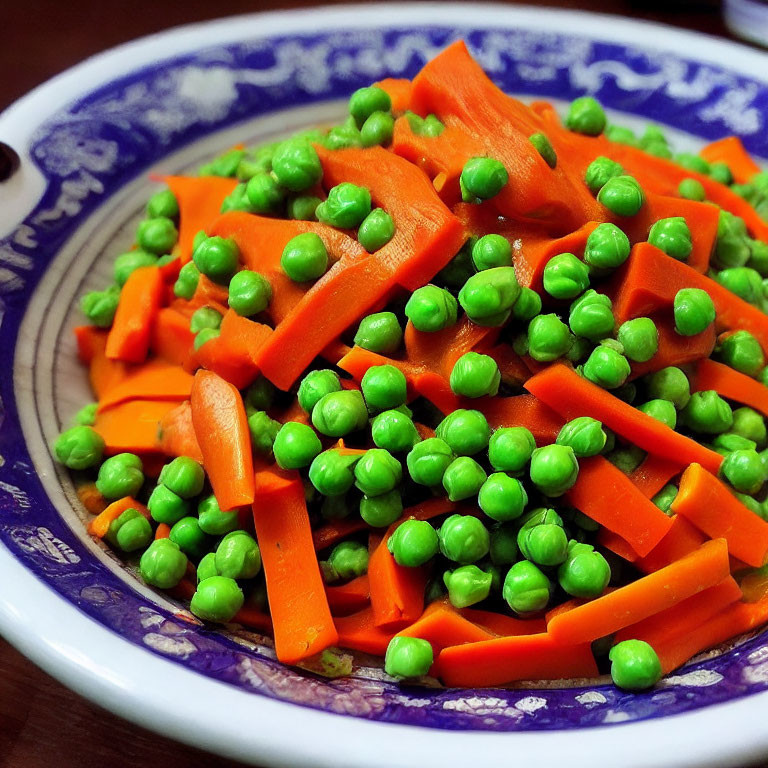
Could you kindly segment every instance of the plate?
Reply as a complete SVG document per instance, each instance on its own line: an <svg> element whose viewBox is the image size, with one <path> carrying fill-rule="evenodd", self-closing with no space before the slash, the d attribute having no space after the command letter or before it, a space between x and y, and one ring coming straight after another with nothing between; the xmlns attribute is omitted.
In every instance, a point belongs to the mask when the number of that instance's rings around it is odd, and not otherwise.
<svg viewBox="0 0 768 768"><path fill-rule="evenodd" d="M85 535L71 479L54 465L48 445L77 408L89 400L85 373L76 361L71 329L77 321L76 301L85 289L103 283L112 257L128 246L149 187L148 174L184 171L237 142L261 140L342 115L346 98L357 87L386 76L409 77L446 44L462 36L493 79L509 93L563 102L589 92L604 102L612 119L629 124L651 120L664 124L681 149L735 132L757 157L768 158L768 59L764 54L711 38L606 16L465 4L351 7L248 16L177 29L123 46L85 62L34 91L0 116L0 139L20 154L20 169L0 188L0 383L0 631L23 652L70 687L137 723L217 753L262 765L407 768L433 763L448 767L503 760L512 755L528 766L590 766L607 754L616 768L735 764L768 752L768 645L762 636L743 638L729 649L694 661L645 694L626 694L603 680L501 690L454 690L400 687L374 666L360 665L353 677L328 681L279 665L268 641L242 632L227 634L192 623L180 607L149 590Z"/></svg>

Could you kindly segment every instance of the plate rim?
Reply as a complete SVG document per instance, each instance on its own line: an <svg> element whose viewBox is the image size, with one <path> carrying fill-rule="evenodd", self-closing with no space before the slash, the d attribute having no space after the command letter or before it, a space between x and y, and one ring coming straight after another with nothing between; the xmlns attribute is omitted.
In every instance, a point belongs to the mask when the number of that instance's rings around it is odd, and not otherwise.
<svg viewBox="0 0 768 768"><path fill-rule="evenodd" d="M0 591L0 630L8 641L53 676L91 700L147 728L222 755L272 765L336 766L358 768L362 754L370 768L422 767L425 755L447 767L498 756L514 737L517 756L541 768L566 755L574 767L593 765L595 757L610 751L627 761L621 765L654 768L734 764L768 752L768 735L754 717L756 704L768 704L768 692L670 717L634 722L617 727L517 733L455 732L425 728L351 718L340 721L337 715L249 694L153 656L83 614L25 568L0 543L0 581L13 584L13 590ZM529 6L503 7L482 4L416 3L349 5L241 15L177 27L134 40L91 57L47 81L0 113L0 138L25 151L35 130L64 104L110 80L147 65L197 49L241 40L245 23L258 29L258 37L342 27L360 29L435 23L435 7L440 6L440 25L469 25L482 13L484 23L541 28L541 9ZM767 54L733 42L690 31L608 15L547 8L547 29L552 32L571 32L625 44L644 44L653 33L652 49L684 49L698 61L720 64L768 83ZM206 697L209 714L204 723L195 720L197 698L192 691ZM343 722L344 749L327 739L328 729ZM81 637L99 637L84 656ZM171 700L175 690L185 691L184 699ZM302 739L289 739L290 732L301 732ZM144 691L154 682L151 701ZM158 43L162 43L163 57L157 58ZM214 722L210 710L222 712ZM157 679L167 682L158 691ZM707 732L706 743L698 734Z"/></svg>

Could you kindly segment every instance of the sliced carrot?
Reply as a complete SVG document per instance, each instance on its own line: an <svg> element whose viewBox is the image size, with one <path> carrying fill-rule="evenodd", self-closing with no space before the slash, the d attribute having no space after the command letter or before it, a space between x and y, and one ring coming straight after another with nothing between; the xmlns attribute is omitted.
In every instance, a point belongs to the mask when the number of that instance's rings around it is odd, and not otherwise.
<svg viewBox="0 0 768 768"><path fill-rule="evenodd" d="M94 355L98 353L102 353L106 346L106 338L109 331L93 326L76 326L74 330L78 352L78 358L83 364L88 365L92 362Z"/></svg>
<svg viewBox="0 0 768 768"><path fill-rule="evenodd" d="M768 417L768 387L750 377L743 374L728 366L709 359L703 359L698 362L693 375L691 386L692 391L698 391L715 390L723 397L748 406Z"/></svg>
<svg viewBox="0 0 768 768"><path fill-rule="evenodd" d="M157 267L142 267L132 272L121 290L119 302L112 326L107 337L106 356L110 359L136 363L143 362L147 355L153 324L160 308L163 289L162 277Z"/></svg>
<svg viewBox="0 0 768 768"><path fill-rule="evenodd" d="M574 644L588 642L610 634L668 608L697 593L720 582L729 575L728 551L726 543L722 538L705 543L697 550L661 569L552 619L548 626L548 631L556 641Z"/></svg>
<svg viewBox="0 0 768 768"><path fill-rule="evenodd" d="M273 623L270 615L255 608L245 606L232 618L232 623L238 623L249 629L254 629L263 633L269 633L273 631Z"/></svg>
<svg viewBox="0 0 768 768"><path fill-rule="evenodd" d="M226 286L218 285L205 276L201 275L194 293L191 299L177 299L172 302L172 308L190 317L198 309L202 307L211 307L223 315L227 310L228 290Z"/></svg>
<svg viewBox="0 0 768 768"><path fill-rule="evenodd" d="M156 540L169 538L171 529L169 525L165 523L159 523L155 531L154 539Z"/></svg>
<svg viewBox="0 0 768 768"><path fill-rule="evenodd" d="M210 235L207 229L219 213L224 200L234 189L238 182L234 178L169 176L163 179L174 194L179 204L179 232L178 251L182 265L191 260L193 240L198 231L204 230Z"/></svg>
<svg viewBox="0 0 768 768"><path fill-rule="evenodd" d="M761 169L746 151L740 138L736 136L729 136L706 145L699 151L700 156L710 163L725 163L730 170L735 181L740 184L747 184Z"/></svg>
<svg viewBox="0 0 768 768"><path fill-rule="evenodd" d="M195 375L190 399L192 420L196 437L203 456L203 465L221 509L225 511L253 503L254 498L254 480L250 433L242 399L237 389L213 372L200 370Z"/></svg>
<svg viewBox="0 0 768 768"><path fill-rule="evenodd" d="M651 498L655 495L676 475L680 472L680 464L649 454L638 467L629 475L629 479L645 497Z"/></svg>
<svg viewBox="0 0 768 768"><path fill-rule="evenodd" d="M150 514L146 507L132 497L128 496L112 502L90 522L87 529L89 534L103 539L107 535L110 525L122 515L127 510L131 508L135 509L145 517L150 520Z"/></svg>
<svg viewBox="0 0 768 768"><path fill-rule="evenodd" d="M722 456L691 439L678 433L580 376L571 368L562 363L557 363L535 375L524 384L526 389L568 420L581 416L588 415L600 421L615 432L644 450L665 459L682 465L697 461L708 469L717 472L723 460Z"/></svg>
<svg viewBox="0 0 768 768"><path fill-rule="evenodd" d="M539 445L548 444L554 442L565 420L541 400L531 395L524 395L508 397L499 397L484 399L477 402L476 406L486 417L492 428L516 426L523 426L530 430Z"/></svg>
<svg viewBox="0 0 768 768"><path fill-rule="evenodd" d="M192 376L184 371L181 367L159 360L152 360L132 370L117 384L109 389L100 400L98 408L99 413L124 402L137 399L179 401L188 399L192 389Z"/></svg>
<svg viewBox="0 0 768 768"><path fill-rule="evenodd" d="M193 575L188 573L176 586L164 591L171 597L182 602L189 603L196 591L196 583ZM188 614L176 614L177 617L190 621Z"/></svg>
<svg viewBox="0 0 768 768"><path fill-rule="evenodd" d="M410 80L403 78L386 78L374 83L375 86L385 91L390 97L392 104L391 108L393 113L400 114L409 109L410 105L411 90L412 84Z"/></svg>
<svg viewBox="0 0 768 768"><path fill-rule="evenodd" d="M461 615L473 623L496 635L503 636L536 634L546 632L546 624L544 620L539 618L525 619L520 619L500 613L473 608L465 608L460 610Z"/></svg>
<svg viewBox="0 0 768 768"><path fill-rule="evenodd" d="M647 555L669 531L671 520L638 489L629 477L601 455L579 460L579 473L575 485L565 494L565 500L592 520L622 537L639 556Z"/></svg>
<svg viewBox="0 0 768 768"><path fill-rule="evenodd" d="M77 487L77 494L80 501L90 514L97 515L101 513L108 505L107 501L98 490L94 483L83 483Z"/></svg>
<svg viewBox="0 0 768 768"><path fill-rule="evenodd" d="M255 495L253 505L253 517L265 573L268 599L274 630L275 648L278 659L286 663L294 664L321 651L337 642L338 636L330 611L318 562L313 548L309 517L307 511L303 484L299 475L274 469L266 469L258 471L255 481Z"/></svg>
<svg viewBox="0 0 768 768"><path fill-rule="evenodd" d="M202 452L196 437L192 420L191 407L189 402L185 401L166 413L159 425L159 448L166 456L187 456L194 459L202 464L203 460Z"/></svg>
<svg viewBox="0 0 768 768"><path fill-rule="evenodd" d="M496 635L478 626L462 615L446 600L438 600L427 607L421 617L411 624L398 632L398 636L419 638L429 641L435 655L445 647L493 639Z"/></svg>
<svg viewBox="0 0 768 768"><path fill-rule="evenodd" d="M675 515L671 518L672 522L668 533L648 555L635 561L636 567L644 573L652 573L678 560L699 548L707 538L701 532L683 517L679 515Z"/></svg>
<svg viewBox="0 0 768 768"><path fill-rule="evenodd" d="M599 545L609 550L628 562L633 563L637 561L638 555L630 544L619 535L606 528L600 528L597 535L597 541Z"/></svg>
<svg viewBox="0 0 768 768"><path fill-rule="evenodd" d="M175 365L184 365L189 359L193 351L193 345L195 334L189 329L189 317L170 307L164 307L159 311L153 327L150 342L150 349L157 356Z"/></svg>
<svg viewBox="0 0 768 768"><path fill-rule="evenodd" d="M438 673L445 685L455 687L477 687L494 686L522 680L543 680L594 677L599 674L589 643L571 645L545 633L502 637L445 648L439 655L437 661Z"/></svg>
<svg viewBox="0 0 768 768"><path fill-rule="evenodd" d="M130 365L118 360L110 360L106 355L107 331L101 331L89 335L87 353L89 357L89 380L93 391L97 398L101 397L112 387L122 381L131 369ZM80 344L80 336L77 343Z"/></svg>
<svg viewBox="0 0 768 768"><path fill-rule="evenodd" d="M520 356L516 354L510 345L505 343L500 344L483 351L495 360L499 368L502 382L508 386L514 386L519 387L530 377L531 373L524 361Z"/></svg>
<svg viewBox="0 0 768 768"><path fill-rule="evenodd" d="M369 605L370 601L370 589L367 573L344 584L327 586L325 590L331 612L335 616L346 615L357 612Z"/></svg>
<svg viewBox="0 0 768 768"><path fill-rule="evenodd" d="M710 537L726 539L730 553L753 567L762 567L768 560L768 524L733 496L724 484L698 464L693 463L685 470L682 476L678 492L670 507L675 513L682 516Z"/></svg>
<svg viewBox="0 0 768 768"><path fill-rule="evenodd" d="M385 629L376 625L372 608L366 608L359 612L348 616L334 618L335 626L338 633L338 645L342 648L359 651L378 656L385 656L388 644L396 632Z"/></svg>
<svg viewBox="0 0 768 768"><path fill-rule="evenodd" d="M173 402L149 400L134 400L125 402L97 415L93 428L101 435L105 442L105 452L110 455L122 452L131 452L139 454L156 453L161 450L158 434L160 423L167 414L177 406Z"/></svg>

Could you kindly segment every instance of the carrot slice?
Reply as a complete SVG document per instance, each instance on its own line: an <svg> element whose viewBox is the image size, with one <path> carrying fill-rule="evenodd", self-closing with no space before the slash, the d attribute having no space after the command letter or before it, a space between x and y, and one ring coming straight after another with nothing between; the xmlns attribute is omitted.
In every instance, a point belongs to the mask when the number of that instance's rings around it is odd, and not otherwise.
<svg viewBox="0 0 768 768"><path fill-rule="evenodd" d="M100 514L109 504L96 487L94 483L83 483L77 487L77 492L78 498L88 512L94 515Z"/></svg>
<svg viewBox="0 0 768 768"><path fill-rule="evenodd" d="M694 463L685 470L682 476L678 493L670 507L676 514L681 515L711 538L724 538L727 542L730 553L751 566L762 567L768 560L768 524L733 496L724 484L698 464Z"/></svg>
<svg viewBox="0 0 768 768"><path fill-rule="evenodd" d="M392 110L396 115L409 110L412 84L410 80L403 78L384 78L373 85L383 90L389 95L392 102Z"/></svg>
<svg viewBox="0 0 768 768"><path fill-rule="evenodd" d="M97 415L93 428L101 435L105 442L105 452L110 455L122 452L131 452L139 454L156 453L161 450L158 434L160 422L177 405L173 402L150 400L133 400L125 402Z"/></svg>
<svg viewBox="0 0 768 768"><path fill-rule="evenodd" d="M179 367L160 360L152 360L133 370L114 386L109 388L107 392L99 401L98 412L102 412L124 402L137 399L178 401L187 399L191 393L192 383L192 376Z"/></svg>
<svg viewBox="0 0 768 768"><path fill-rule="evenodd" d="M223 201L234 189L238 182L232 178L205 177L168 176L163 179L174 194L179 205L179 238L177 246L181 264L185 264L191 260L193 240L198 231L206 230L219 214Z"/></svg>
<svg viewBox="0 0 768 768"><path fill-rule="evenodd" d="M588 415L602 422L615 432L646 451L680 465L697 462L717 473L723 460L722 456L691 439L676 432L660 422L619 399L577 374L574 370L562 363L557 363L535 375L524 384L526 389L568 420L581 416Z"/></svg>
<svg viewBox="0 0 768 768"><path fill-rule="evenodd" d="M630 544L620 536L606 528L601 528L598 532L597 537L597 541L599 545L609 550L628 562L633 563L637 561L638 555Z"/></svg>
<svg viewBox="0 0 768 768"><path fill-rule="evenodd" d="M254 629L263 633L271 633L273 630L273 623L270 615L255 608L244 606L233 618L231 623L238 623L249 629Z"/></svg>
<svg viewBox="0 0 768 768"><path fill-rule="evenodd" d="M128 508L134 508L146 518L150 520L150 514L146 507L132 497L128 496L114 501L110 504L90 522L87 529L89 534L103 539L106 535L112 522L116 521Z"/></svg>
<svg viewBox="0 0 768 768"><path fill-rule="evenodd" d="M370 607L349 616L335 618L335 626L338 633L338 645L342 648L359 651L378 656L382 656L386 653L387 647L395 632L375 625L373 611Z"/></svg>
<svg viewBox="0 0 768 768"><path fill-rule="evenodd" d="M629 479L646 498L651 498L661 490L669 481L673 477L680 472L680 464L649 454L638 467L629 475Z"/></svg>
<svg viewBox="0 0 768 768"><path fill-rule="evenodd" d="M760 382L725 365L709 359L701 359L697 365L692 378L691 391L698 391L715 390L722 396L748 406L768 417L768 388Z"/></svg>
<svg viewBox="0 0 768 768"><path fill-rule="evenodd" d="M699 152L700 156L710 163L725 163L729 168L735 181L740 184L747 184L761 169L746 151L740 138L736 136L729 136L705 145Z"/></svg>
<svg viewBox="0 0 768 768"><path fill-rule="evenodd" d="M175 365L184 365L189 359L193 352L193 345L195 334L189 329L189 318L180 312L170 307L164 307L159 311L153 327L150 342L150 349L157 356Z"/></svg>
<svg viewBox="0 0 768 768"><path fill-rule="evenodd" d="M568 678L594 677L599 674L589 643L575 645L564 642L546 633L502 637L445 648L437 657L437 672L445 685L459 687L477 687L494 686L521 680L546 680Z"/></svg>
<svg viewBox="0 0 768 768"><path fill-rule="evenodd" d="M639 556L647 555L669 531L671 520L645 496L623 472L600 455L580 460L579 474L576 483L565 495L565 501L602 526L622 537Z"/></svg>
<svg viewBox="0 0 768 768"><path fill-rule="evenodd" d="M163 287L162 277L157 267L142 267L132 272L121 290L119 302L112 326L107 337L106 356L110 359L136 363L143 362L147 355L153 323L158 313L162 299Z"/></svg>
<svg viewBox="0 0 768 768"><path fill-rule="evenodd" d="M484 414L492 428L515 426L523 426L530 430L539 446L554 442L565 420L541 400L531 395L524 395L508 397L498 397L480 400L475 406Z"/></svg>
<svg viewBox="0 0 768 768"><path fill-rule="evenodd" d="M546 622L542 619L537 618L529 619L519 619L500 613L473 608L465 608L460 610L460 614L471 622L492 633L500 636L525 635L541 633L546 631Z"/></svg>
<svg viewBox="0 0 768 768"><path fill-rule="evenodd" d="M275 469L261 469L256 473L253 512L256 536L259 543L265 573L268 599L274 628L275 648L278 659L292 665L337 643L338 637L330 611L320 570L312 543L310 524L301 477L295 472L285 472Z"/></svg>
<svg viewBox="0 0 768 768"><path fill-rule="evenodd" d="M242 399L237 389L216 374L209 371L201 370L195 374L190 400L192 420L196 437L203 456L203 464L218 502L222 510L231 510L239 506L251 504L254 499L254 479L250 435Z"/></svg>
<svg viewBox="0 0 768 768"><path fill-rule="evenodd" d="M93 391L97 398L101 397L111 388L124 379L130 369L130 365L121 361L109 359L106 355L107 332L100 329L95 329L89 333L80 332L77 338L82 360L84 355L88 355L89 375L89 380Z"/></svg>
<svg viewBox="0 0 768 768"><path fill-rule="evenodd" d="M682 516L675 515L671 518L672 522L669 532L647 556L636 559L635 566L644 573L652 573L678 560L699 548L707 538L702 533Z"/></svg>
<svg viewBox="0 0 768 768"><path fill-rule="evenodd" d="M548 625L548 631L554 639L566 643L576 644L591 641L610 634L659 612L725 579L729 575L728 548L723 538L705 543L697 550L661 569L625 586L553 618Z"/></svg>
<svg viewBox="0 0 768 768"><path fill-rule="evenodd" d="M197 441L192 420L190 401L185 401L166 413L159 423L159 446L161 451L168 456L187 456L194 459L202 464L203 460L202 452Z"/></svg>
<svg viewBox="0 0 768 768"><path fill-rule="evenodd" d="M107 331L95 326L76 326L74 330L78 352L78 358L84 365L90 365L95 355L103 352L106 346Z"/></svg>
<svg viewBox="0 0 768 768"><path fill-rule="evenodd" d="M413 623L398 632L398 636L421 638L428 641L436 654L446 647L492 639L496 635L475 624L462 615L446 600L437 600L427 607L421 617Z"/></svg>
<svg viewBox="0 0 768 768"><path fill-rule="evenodd" d="M345 615L359 611L369 605L370 599L370 588L367 574L363 574L345 584L334 586L326 586L325 590L331 612L334 616Z"/></svg>

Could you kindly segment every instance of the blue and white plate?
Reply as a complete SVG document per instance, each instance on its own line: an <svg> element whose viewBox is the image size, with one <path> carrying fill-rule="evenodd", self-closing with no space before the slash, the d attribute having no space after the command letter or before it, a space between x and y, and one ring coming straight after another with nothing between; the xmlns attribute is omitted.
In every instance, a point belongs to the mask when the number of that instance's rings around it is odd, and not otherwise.
<svg viewBox="0 0 768 768"><path fill-rule="evenodd" d="M280 665L268 641L252 634L211 630L191 622L179 606L148 589L86 535L71 478L54 465L48 445L74 412L90 399L84 370L77 364L71 328L78 322L76 303L84 290L104 284L113 256L128 247L150 187L148 172L181 172L235 143L262 140L342 116L346 97L356 88L385 76L410 77L445 45L462 36L487 71L509 93L558 101L594 93L620 123L655 121L665 125L682 149L735 132L758 157L768 158L768 56L730 43L662 27L576 13L465 4L367 6L250 16L183 28L132 43L91 59L31 93L0 116L0 139L18 151L21 166L0 190L0 631L29 657L76 690L128 718L189 743L257 764L381 768L508 763L547 768L562 760L573 768L609 763L615 768L734 764L768 752L768 640L758 634L696 660L644 695L622 693L605 680L522 686L508 690L454 690L400 687L371 662L358 664L353 677L327 681Z"/></svg>

